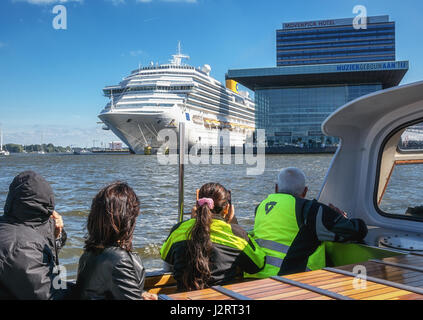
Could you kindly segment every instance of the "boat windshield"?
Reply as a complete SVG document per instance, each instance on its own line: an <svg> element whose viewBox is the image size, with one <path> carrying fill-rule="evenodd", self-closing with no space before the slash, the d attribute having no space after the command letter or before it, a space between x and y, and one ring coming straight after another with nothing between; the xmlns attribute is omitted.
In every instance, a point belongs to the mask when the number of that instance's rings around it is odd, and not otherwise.
<svg viewBox="0 0 423 320"><path fill-rule="evenodd" d="M381 214L396 217L418 220L423 220L423 186L422 182L423 162L423 121L416 123L397 129L388 139L384 145L383 150L381 154L378 191L377 196L377 203Z"/></svg>

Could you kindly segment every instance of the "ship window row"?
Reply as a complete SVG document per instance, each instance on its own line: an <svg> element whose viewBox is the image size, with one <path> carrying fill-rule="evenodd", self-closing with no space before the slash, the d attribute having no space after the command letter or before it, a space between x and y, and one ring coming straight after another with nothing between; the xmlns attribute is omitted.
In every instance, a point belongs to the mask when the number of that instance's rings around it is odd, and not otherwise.
<svg viewBox="0 0 423 320"><path fill-rule="evenodd" d="M308 58L313 58L338 57L359 56L363 56L394 55L396 51L392 50L353 50L349 51L327 52L312 52L298 53L282 54L278 54L277 56L279 60L289 59Z"/></svg>
<svg viewBox="0 0 423 320"><path fill-rule="evenodd" d="M355 41L340 41L335 43L331 41L324 43L313 44L295 45L291 45L283 43L277 43L277 50L287 50L306 49L336 47L347 47L364 46L387 45L395 45L394 39L388 39L386 40L381 40L363 41L359 40Z"/></svg>
<svg viewBox="0 0 423 320"><path fill-rule="evenodd" d="M395 56L387 56L377 57L373 56L375 57L369 57L368 59L364 60L363 61L363 57L349 58L339 58L327 59L329 58L321 59L310 60L308 59L302 59L291 61L277 60L278 66L285 65L312 64L331 63L341 62L339 63L347 62L362 62L383 61L393 61L395 60Z"/></svg>
<svg viewBox="0 0 423 320"><path fill-rule="evenodd" d="M126 89L125 92L129 92L148 91L153 91L157 90L164 91L173 91L184 90L188 90L192 89L192 86L145 86L141 87L131 87ZM125 90L119 89L121 90L113 90L113 94L118 94L123 92Z"/></svg>
<svg viewBox="0 0 423 320"><path fill-rule="evenodd" d="M249 107L245 102L245 98L238 97L237 95L229 95L226 90L222 91L218 91L218 95L214 92L209 90L210 88L203 85L199 85L198 87L201 91L205 91L204 95L206 95L211 96L206 93L210 93L214 99L218 99L221 100L223 95L225 101L232 105L232 104L236 103L240 104L242 108L254 110L254 108ZM234 98L234 100L231 99Z"/></svg>
<svg viewBox="0 0 423 320"><path fill-rule="evenodd" d="M157 65L153 66L143 67L141 68L133 71L136 71L134 72L146 70L165 69L195 69L194 67L186 65L181 66L173 65Z"/></svg>
<svg viewBox="0 0 423 320"><path fill-rule="evenodd" d="M370 36L348 36L348 37L340 35L336 37L324 37L317 39L299 39L295 41L285 41L283 42L280 40L277 41L278 44L284 43L293 45L294 44L301 44L316 43L320 43L326 41L339 41L352 40L363 41L368 40L389 39L395 39L395 34L393 33L391 34L380 35Z"/></svg>
<svg viewBox="0 0 423 320"><path fill-rule="evenodd" d="M238 97L235 93L231 95L229 94L228 93L226 88L222 86L223 87L218 87L221 89L219 90L218 90L208 85L205 85L205 83L201 81L197 81L200 83L199 84L198 88L209 93L214 95L217 99L221 99L222 94L226 99L227 97L227 101L232 102L232 97L235 97L235 102L243 104L242 105L242 107L249 108L247 104L245 104L245 102L246 98L242 98ZM244 102L240 102L241 100L240 99L244 100L242 101Z"/></svg>
<svg viewBox="0 0 423 320"><path fill-rule="evenodd" d="M255 118L254 115L250 116L246 116L245 114L241 114L232 110L230 110L227 108L223 108L218 106L214 106L210 104L200 101L199 100L194 98L190 98L187 102L191 105L197 106L202 112L205 109L210 110L216 112L216 114L223 114L240 118L244 119L248 121L254 121Z"/></svg>
<svg viewBox="0 0 423 320"><path fill-rule="evenodd" d="M191 73L172 71L164 71L166 72L160 71L156 71L158 72L143 72L136 75L136 76L157 75L182 75L186 76L189 75L189 76L193 74Z"/></svg>
<svg viewBox="0 0 423 320"><path fill-rule="evenodd" d="M227 97L219 96L203 88L197 91L199 91L199 96L203 96L208 98L211 100L209 101L218 100L221 102L223 102L229 104L234 101L229 97ZM197 93L196 92L195 90L193 94Z"/></svg>
<svg viewBox="0 0 423 320"><path fill-rule="evenodd" d="M206 103L215 107L219 109L220 110L227 110L233 112L235 112L241 114L249 114L253 117L254 111L255 110L250 111L241 109L234 106L226 105L225 106L222 102L218 103L212 100L204 98L203 97L202 95L190 95L190 99L192 98L196 100L196 101L200 101L204 103Z"/></svg>
<svg viewBox="0 0 423 320"><path fill-rule="evenodd" d="M231 97L227 98L222 97L218 96L217 97L212 95L208 93L208 91L200 87L198 91L198 96L202 97L206 97L211 101L215 102L213 101L219 100L219 102L224 102L228 104L230 106L237 109L244 111L250 112L254 112L254 107L249 107L247 104L243 103L238 103L235 101L233 101ZM196 95L196 91L190 94L192 95ZM237 105L239 104L241 104L241 105Z"/></svg>
<svg viewBox="0 0 423 320"><path fill-rule="evenodd" d="M157 104L151 103L147 104L133 103L119 103L119 104L114 107L114 108L119 109L135 109L148 108L165 107L170 108L174 106L174 104L168 103L155 103Z"/></svg>
<svg viewBox="0 0 423 320"><path fill-rule="evenodd" d="M241 116L231 114L227 114L224 116L231 117L230 121L239 124L244 124L254 126L255 124L255 119L253 118L248 118ZM208 114L212 114L217 116L222 115L222 113L211 108L205 107L202 105L191 101L190 106L191 108L204 113L204 109L207 109Z"/></svg>

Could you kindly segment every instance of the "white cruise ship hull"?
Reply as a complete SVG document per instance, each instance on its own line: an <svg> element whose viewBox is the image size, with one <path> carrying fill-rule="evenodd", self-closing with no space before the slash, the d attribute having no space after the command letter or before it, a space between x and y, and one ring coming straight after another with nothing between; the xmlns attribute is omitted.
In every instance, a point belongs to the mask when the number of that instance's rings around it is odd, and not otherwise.
<svg viewBox="0 0 423 320"><path fill-rule="evenodd" d="M188 147L190 148L194 145L200 146L204 148L218 146L243 146L248 138L252 135L252 131L246 133L245 129L237 128L230 129L226 128L219 129L217 126L208 126L205 120L195 123L192 119L200 114L188 109L183 110L178 106L171 108L160 108L160 106L153 110L123 110L102 112L99 117L107 127L129 147L134 154L144 154L146 147L150 147L154 150L158 149L166 142L157 140L158 133L164 129L172 129L178 135L179 122L183 121L186 125L186 137L188 141ZM186 114L190 114L188 121Z"/></svg>

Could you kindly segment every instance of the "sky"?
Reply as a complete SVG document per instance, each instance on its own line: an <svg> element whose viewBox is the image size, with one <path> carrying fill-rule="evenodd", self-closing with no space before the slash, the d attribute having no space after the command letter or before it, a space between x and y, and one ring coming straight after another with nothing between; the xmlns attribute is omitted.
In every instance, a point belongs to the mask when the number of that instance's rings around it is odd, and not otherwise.
<svg viewBox="0 0 423 320"><path fill-rule="evenodd" d="M276 29L282 29L282 22L306 21L354 17L353 8L357 5L365 6L369 16L387 14L396 24L396 59L410 61L410 69L401 84L423 80L422 38L423 30L423 1L419 0L317 0L255 0L10 0L0 0L0 126L3 130L5 143L31 144L50 143L57 145L91 147L118 140L111 132L102 130L97 116L109 100L101 94L104 86L117 84L140 65L147 65L152 62L166 63L176 51L178 40L182 45L182 51L192 57L188 62L192 66L212 65L211 75L223 83L228 69L267 67L276 66ZM63 5L66 9L66 29L57 29L59 11L53 12L55 5Z"/></svg>

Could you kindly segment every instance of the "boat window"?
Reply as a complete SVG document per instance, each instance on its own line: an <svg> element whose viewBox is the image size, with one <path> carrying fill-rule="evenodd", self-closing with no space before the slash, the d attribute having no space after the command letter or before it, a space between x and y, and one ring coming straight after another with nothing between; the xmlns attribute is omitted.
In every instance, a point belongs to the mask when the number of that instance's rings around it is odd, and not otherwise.
<svg viewBox="0 0 423 320"><path fill-rule="evenodd" d="M379 165L379 174L376 192L376 201L378 210L382 215L397 218L417 220L423 221L423 183L421 177L423 170L423 121L400 127L396 130L386 139L381 151Z"/></svg>

